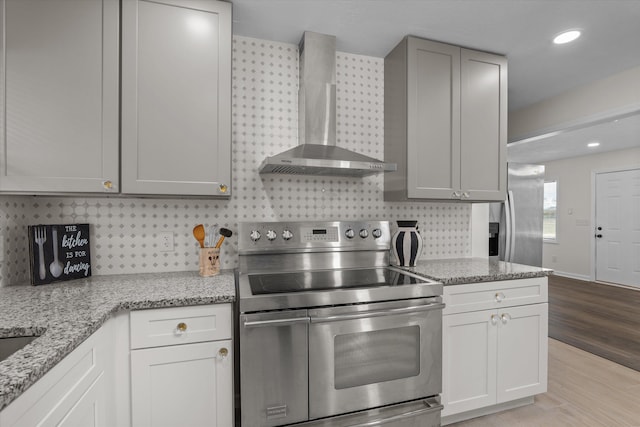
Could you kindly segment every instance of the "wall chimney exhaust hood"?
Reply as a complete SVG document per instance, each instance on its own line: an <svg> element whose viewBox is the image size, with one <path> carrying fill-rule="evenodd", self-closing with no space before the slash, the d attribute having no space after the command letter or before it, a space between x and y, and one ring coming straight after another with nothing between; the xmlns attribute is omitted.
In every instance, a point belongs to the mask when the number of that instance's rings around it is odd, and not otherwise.
<svg viewBox="0 0 640 427"><path fill-rule="evenodd" d="M299 80L298 131L299 145L291 149L265 159L259 167L259 174L273 173L361 177L377 173L397 170L397 164L388 163L351 151L336 146L336 38L333 36L310 32L305 32L300 43Z"/></svg>

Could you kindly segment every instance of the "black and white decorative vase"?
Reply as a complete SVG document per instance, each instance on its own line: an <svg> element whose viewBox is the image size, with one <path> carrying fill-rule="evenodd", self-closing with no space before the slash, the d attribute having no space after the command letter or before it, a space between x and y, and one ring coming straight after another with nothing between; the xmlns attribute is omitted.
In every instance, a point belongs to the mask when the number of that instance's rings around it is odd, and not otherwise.
<svg viewBox="0 0 640 427"><path fill-rule="evenodd" d="M392 238L392 249L397 265L412 267L416 265L416 262L421 253L423 244L422 239L417 229L417 221L397 221L398 229Z"/></svg>

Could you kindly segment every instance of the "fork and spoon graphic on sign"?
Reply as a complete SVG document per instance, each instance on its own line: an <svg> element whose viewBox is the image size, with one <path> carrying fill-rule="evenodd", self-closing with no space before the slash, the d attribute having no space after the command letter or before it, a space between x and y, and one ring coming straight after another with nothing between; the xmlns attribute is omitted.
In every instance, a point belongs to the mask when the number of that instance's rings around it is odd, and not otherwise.
<svg viewBox="0 0 640 427"><path fill-rule="evenodd" d="M46 276L46 270L43 245L47 242L46 229L45 227L37 227L34 231L34 242L38 245L39 253L39 276L41 280L44 280ZM49 271L54 278L58 278L63 273L63 265L58 256L58 231L56 228L52 228L52 234L53 260L49 266Z"/></svg>

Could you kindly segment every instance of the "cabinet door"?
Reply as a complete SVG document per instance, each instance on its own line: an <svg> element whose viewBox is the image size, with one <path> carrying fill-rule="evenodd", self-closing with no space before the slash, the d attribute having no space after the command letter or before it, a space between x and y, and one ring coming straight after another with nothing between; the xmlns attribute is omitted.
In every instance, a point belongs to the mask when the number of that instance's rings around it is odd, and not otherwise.
<svg viewBox="0 0 640 427"><path fill-rule="evenodd" d="M501 201L505 199L507 179L506 143L507 137L507 62L505 57L465 49L461 49L461 101L460 170L461 176L460 187L464 199L476 200Z"/></svg>
<svg viewBox="0 0 640 427"><path fill-rule="evenodd" d="M0 191L37 193L50 192L114 192L118 190L119 175L118 130L118 90L119 0L2 0L0 6L0 107Z"/></svg>
<svg viewBox="0 0 640 427"><path fill-rule="evenodd" d="M547 391L548 318L548 303L502 309L498 313L500 317L498 339L498 351L497 402L500 403L545 392Z"/></svg>
<svg viewBox="0 0 640 427"><path fill-rule="evenodd" d="M190 426L227 427L233 424L232 352L231 340L133 350L131 354L132 424L138 427L179 426ZM226 351L226 357L219 356Z"/></svg>
<svg viewBox="0 0 640 427"><path fill-rule="evenodd" d="M443 385L442 402L444 406L442 417L496 404L496 359L498 320L496 311L491 310L443 316Z"/></svg>
<svg viewBox="0 0 640 427"><path fill-rule="evenodd" d="M13 427L36 426L42 427L65 426L115 426L113 395L115 390L112 379L115 374L112 338L114 325L113 320L108 320L105 324L53 367L41 378L32 385L0 412L0 427Z"/></svg>
<svg viewBox="0 0 640 427"><path fill-rule="evenodd" d="M460 47L409 37L407 59L407 198L424 198L451 199L460 187Z"/></svg>
<svg viewBox="0 0 640 427"><path fill-rule="evenodd" d="M122 27L122 192L130 194L156 194L230 196L231 158L231 3L199 0L124 0L123 4Z"/></svg>
<svg viewBox="0 0 640 427"><path fill-rule="evenodd" d="M67 414L61 422L54 425L57 427L109 427L109 423L107 417L107 413L113 411L113 408L107 408L105 404L106 400L105 389L105 381L103 373L90 387Z"/></svg>

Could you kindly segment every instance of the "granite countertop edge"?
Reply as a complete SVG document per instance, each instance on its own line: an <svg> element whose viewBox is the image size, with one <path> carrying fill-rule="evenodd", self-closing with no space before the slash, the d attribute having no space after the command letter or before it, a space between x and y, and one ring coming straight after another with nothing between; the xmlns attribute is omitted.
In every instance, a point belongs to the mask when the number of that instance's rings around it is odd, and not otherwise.
<svg viewBox="0 0 640 427"><path fill-rule="evenodd" d="M418 261L414 267L399 267L415 274L441 283L445 286L450 285L481 283L495 281L525 279L530 278L545 277L553 273L553 270L539 267L501 261L488 258L454 258L456 259L426 260Z"/></svg>
<svg viewBox="0 0 640 427"><path fill-rule="evenodd" d="M0 410L4 409L105 323L109 318L121 311L235 302L235 288L233 271L223 271L218 275L205 278L200 277L197 272L151 273L108 276L96 276L85 279L34 287L29 285L10 286L0 288L0 338L23 336L39 336L34 341L0 362Z"/></svg>

